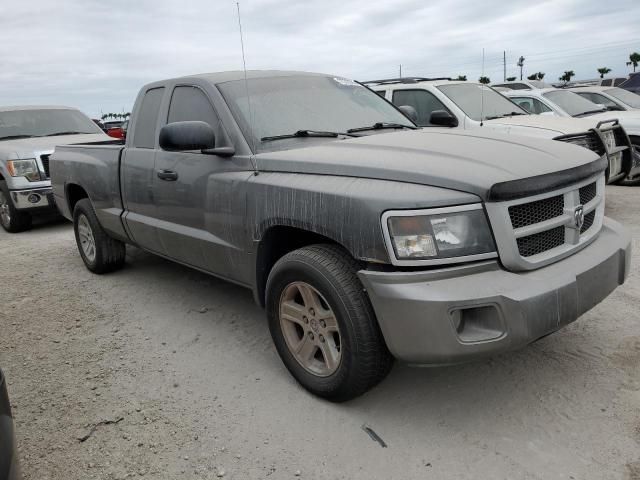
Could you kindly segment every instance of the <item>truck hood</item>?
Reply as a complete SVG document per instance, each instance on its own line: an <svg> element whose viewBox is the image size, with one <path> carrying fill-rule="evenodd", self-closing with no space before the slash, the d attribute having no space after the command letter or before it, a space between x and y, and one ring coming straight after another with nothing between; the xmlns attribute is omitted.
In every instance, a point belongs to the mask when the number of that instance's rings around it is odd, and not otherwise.
<svg viewBox="0 0 640 480"><path fill-rule="evenodd" d="M95 134L87 134L58 136L29 138L12 140L0 141L0 160L32 158L44 153L51 153L57 145L66 145L78 143L83 143L103 141L110 141L115 139L99 132Z"/></svg>
<svg viewBox="0 0 640 480"><path fill-rule="evenodd" d="M626 131L628 135L640 135L640 111L609 111L611 112L606 112L595 114L585 118L591 119L595 123L608 120L617 119Z"/></svg>
<svg viewBox="0 0 640 480"><path fill-rule="evenodd" d="M552 138L559 135L583 133L596 126L597 122L586 118L573 118L561 117L553 115L517 115L519 116L507 117L485 121L485 125L490 126L498 125L502 127L502 131L509 133L513 133L527 135L526 129L537 130L531 135L548 138Z"/></svg>
<svg viewBox="0 0 640 480"><path fill-rule="evenodd" d="M420 184L451 189L475 194L486 201L490 189L495 184L544 175L549 179L549 174L585 165L599 158L596 154L584 148L562 142L482 131L464 132L447 129L430 129L419 131L409 131L372 135L363 138L329 141L304 148L265 153L256 156L258 170L283 172L360 177Z"/></svg>

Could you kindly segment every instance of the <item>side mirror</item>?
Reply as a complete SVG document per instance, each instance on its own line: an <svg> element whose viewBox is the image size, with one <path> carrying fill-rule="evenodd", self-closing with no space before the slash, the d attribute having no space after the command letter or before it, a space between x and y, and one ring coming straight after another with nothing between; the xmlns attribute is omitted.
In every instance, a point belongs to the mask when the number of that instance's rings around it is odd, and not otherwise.
<svg viewBox="0 0 640 480"><path fill-rule="evenodd" d="M407 117L412 121L417 124L418 122L418 115L416 110L414 107L407 105L403 105L398 107L399 110Z"/></svg>
<svg viewBox="0 0 640 480"><path fill-rule="evenodd" d="M160 131L159 138L160 149L171 151L183 151L213 149L215 146L215 133L212 127L205 122L199 121L184 121L166 124Z"/></svg>
<svg viewBox="0 0 640 480"><path fill-rule="evenodd" d="M452 127L457 127L459 123L458 122L457 118L452 115L448 112L443 110L436 110L431 113L430 120L430 124L439 126Z"/></svg>

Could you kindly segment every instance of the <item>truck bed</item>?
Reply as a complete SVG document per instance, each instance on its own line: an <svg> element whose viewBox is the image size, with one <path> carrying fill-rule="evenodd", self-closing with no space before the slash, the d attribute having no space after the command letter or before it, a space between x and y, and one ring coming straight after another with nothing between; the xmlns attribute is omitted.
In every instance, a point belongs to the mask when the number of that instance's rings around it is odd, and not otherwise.
<svg viewBox="0 0 640 480"><path fill-rule="evenodd" d="M73 216L72 208L79 195L82 196L83 191L91 199L100 222L109 233L120 238L127 238L121 218L123 207L120 185L120 166L124 144L119 140L113 141L104 141L56 147L54 152L50 159L51 179L55 201L62 215L71 220Z"/></svg>

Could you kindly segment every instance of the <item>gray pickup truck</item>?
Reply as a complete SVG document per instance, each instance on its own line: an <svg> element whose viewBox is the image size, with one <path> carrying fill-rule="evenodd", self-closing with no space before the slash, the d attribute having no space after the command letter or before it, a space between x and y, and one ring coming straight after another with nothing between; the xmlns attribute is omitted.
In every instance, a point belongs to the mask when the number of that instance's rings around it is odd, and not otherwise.
<svg viewBox="0 0 640 480"><path fill-rule="evenodd" d="M388 373L394 358L413 364L439 365L467 361L524 346L572 322L625 281L630 261L630 237L623 227L604 216L606 160L585 148L560 142L492 133L433 129L423 133L394 106L357 82L333 76L292 72L248 72L226 72L167 80L145 86L138 95L125 145L75 145L56 148L51 165L54 198L63 215L73 220L80 254L89 270L101 274L123 266L126 243L252 289L257 303L266 308L270 330L278 352L289 371L309 391L334 401L348 400L369 390Z"/></svg>
<svg viewBox="0 0 640 480"><path fill-rule="evenodd" d="M49 176L49 161L55 145L112 140L97 127L94 122L79 111L73 108L56 106L15 106L11 107L0 107L0 224L7 232L16 233L29 229L33 220L31 216L56 211Z"/></svg>

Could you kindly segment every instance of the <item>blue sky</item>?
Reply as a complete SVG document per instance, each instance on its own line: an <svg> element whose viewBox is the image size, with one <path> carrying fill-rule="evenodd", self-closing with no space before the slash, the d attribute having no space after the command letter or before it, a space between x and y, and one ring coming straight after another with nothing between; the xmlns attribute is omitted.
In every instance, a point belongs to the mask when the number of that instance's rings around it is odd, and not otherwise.
<svg viewBox="0 0 640 480"><path fill-rule="evenodd" d="M404 75L429 76L456 76L463 73L475 81L482 71L482 49L485 48L485 74L495 81L502 80L502 51L507 51L507 76L518 74L516 63L520 55L525 56L525 75L542 70L552 82L567 69L575 70L578 78L594 78L598 67L606 66L622 76L631 71L625 64L631 51L640 51L640 0L559 0L549 1L513 0L506 2L491 0L398 0L379 2L356 0L240 0L248 69L291 69L332 73L361 80L397 76L401 63ZM3 27L0 31L0 104L64 104L78 107L90 115L129 110L141 85L147 82L186 74L238 69L242 67L235 0L113 0L105 1L83 0L23 0L19 2L3 2L0 9Z"/></svg>

